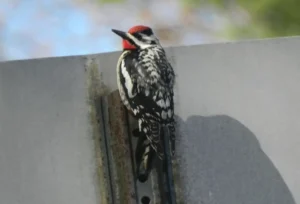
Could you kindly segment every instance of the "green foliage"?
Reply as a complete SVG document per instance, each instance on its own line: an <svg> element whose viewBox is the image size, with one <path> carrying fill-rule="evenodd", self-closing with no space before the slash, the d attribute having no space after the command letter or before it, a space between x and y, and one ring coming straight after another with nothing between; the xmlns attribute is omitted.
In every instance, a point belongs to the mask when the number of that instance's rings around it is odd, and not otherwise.
<svg viewBox="0 0 300 204"><path fill-rule="evenodd" d="M281 36L300 35L300 14L299 10L300 6L300 0L284 0L286 1L278 0L237 0L233 2L248 11L251 17L251 24L243 27L233 27L229 28L231 35L241 37L272 37ZM223 0L208 0L207 3L213 3L217 8L227 9L226 4L230 3ZM199 4L204 1L200 0L187 0L186 3L194 6Z"/></svg>
<svg viewBox="0 0 300 204"><path fill-rule="evenodd" d="M299 10L300 6L300 0L284 0L286 1L278 0L235 0L233 3L237 4L246 10L249 14L251 18L251 22L249 24L242 26L230 26L226 32L227 37L234 38L239 38L244 37L248 38L259 37L272 37L283 36L300 35L300 14ZM226 12L228 8L228 4L233 0L210 0L206 1L202 0L181 0L182 6L188 9L189 12L193 12L193 8L198 8L201 6L205 6L208 4L212 4L218 8ZM125 2L125 0L96 0L100 3L121 3Z"/></svg>
<svg viewBox="0 0 300 204"><path fill-rule="evenodd" d="M201 0L181 0L182 5L189 8L199 7L203 1Z"/></svg>

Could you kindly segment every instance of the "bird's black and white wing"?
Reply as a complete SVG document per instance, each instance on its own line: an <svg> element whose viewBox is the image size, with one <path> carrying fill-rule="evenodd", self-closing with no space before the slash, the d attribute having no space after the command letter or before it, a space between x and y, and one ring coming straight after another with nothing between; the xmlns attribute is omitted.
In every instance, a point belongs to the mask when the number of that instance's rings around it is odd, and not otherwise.
<svg viewBox="0 0 300 204"><path fill-rule="evenodd" d="M149 140L152 147L157 153L160 158L163 154L163 150L160 137L162 125L166 125L173 126L174 118L173 120L174 110L173 97L174 73L172 68L166 59L164 51L161 49L148 49L137 52L124 52L119 61L118 66L118 84L121 98L125 106L138 118L140 131L144 133ZM175 128L170 126L170 130Z"/></svg>

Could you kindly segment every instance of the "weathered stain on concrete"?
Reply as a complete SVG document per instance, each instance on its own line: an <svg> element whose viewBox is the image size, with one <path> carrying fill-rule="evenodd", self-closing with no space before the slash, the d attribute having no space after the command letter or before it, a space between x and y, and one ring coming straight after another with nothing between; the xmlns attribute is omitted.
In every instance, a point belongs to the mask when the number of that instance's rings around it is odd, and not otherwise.
<svg viewBox="0 0 300 204"><path fill-rule="evenodd" d="M109 121L110 137L109 146L110 152L112 156L113 171L113 175L115 190L115 202L121 204L132 204L136 203L135 198L135 187L133 173L132 165L131 152L129 143L127 122L126 113L125 109L120 100L118 91L115 91L109 94L107 99L108 103Z"/></svg>
<svg viewBox="0 0 300 204"><path fill-rule="evenodd" d="M96 163L97 173L95 176L96 181L98 181L99 190L100 198L100 204L109 204L113 203L110 180L109 176L110 170L108 166L108 159L106 153L106 148L104 139L105 135L104 126L102 117L101 102L101 97L102 97L108 94L108 90L102 82L101 79L101 75L98 69L98 64L94 58L87 58L85 66L86 77L87 95L87 102L89 110L88 115L90 122L90 134L94 142L94 147Z"/></svg>

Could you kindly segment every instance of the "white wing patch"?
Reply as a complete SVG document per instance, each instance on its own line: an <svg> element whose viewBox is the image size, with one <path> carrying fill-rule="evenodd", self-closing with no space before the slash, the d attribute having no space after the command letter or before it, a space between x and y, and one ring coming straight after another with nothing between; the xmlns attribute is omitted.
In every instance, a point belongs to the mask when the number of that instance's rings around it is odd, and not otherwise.
<svg viewBox="0 0 300 204"><path fill-rule="evenodd" d="M170 101L168 97L167 96L165 103L165 107L169 107L170 105Z"/></svg>
<svg viewBox="0 0 300 204"><path fill-rule="evenodd" d="M149 96L150 92L148 88L146 88L145 91L145 95L148 96Z"/></svg>
<svg viewBox="0 0 300 204"><path fill-rule="evenodd" d="M125 80L125 86L127 90L128 94L129 97L132 98L137 94L133 94L132 92L133 88L133 84L130 76L125 66L124 61L122 61L121 67L121 71Z"/></svg>
<svg viewBox="0 0 300 204"><path fill-rule="evenodd" d="M162 111L161 115L162 119L167 119L167 112L166 111Z"/></svg>
<svg viewBox="0 0 300 204"><path fill-rule="evenodd" d="M168 117L171 118L172 116L172 110L170 108L168 111Z"/></svg>
<svg viewBox="0 0 300 204"><path fill-rule="evenodd" d="M157 105L162 108L165 108L165 101L162 99L161 99L157 101Z"/></svg>
<svg viewBox="0 0 300 204"><path fill-rule="evenodd" d="M135 115L140 111L137 109L133 109L135 110L132 110Z"/></svg>
<svg viewBox="0 0 300 204"><path fill-rule="evenodd" d="M124 57L130 52L126 51L125 52L124 51L120 57L119 57L117 65L117 83L121 99L124 104L127 108L128 109L130 109L129 103L126 97L125 91L121 83L121 79L119 78L121 78L120 73L122 68L121 67Z"/></svg>
<svg viewBox="0 0 300 204"><path fill-rule="evenodd" d="M159 100L156 102L158 106L164 109L171 107L170 106L170 99L168 97L164 100L163 98Z"/></svg>

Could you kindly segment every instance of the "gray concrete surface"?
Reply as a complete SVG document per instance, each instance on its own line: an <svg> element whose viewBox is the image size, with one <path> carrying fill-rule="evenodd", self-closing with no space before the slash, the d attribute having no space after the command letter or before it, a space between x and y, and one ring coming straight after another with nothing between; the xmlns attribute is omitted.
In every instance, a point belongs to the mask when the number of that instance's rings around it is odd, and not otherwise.
<svg viewBox="0 0 300 204"><path fill-rule="evenodd" d="M300 136L299 108L300 100L300 37L253 41L172 48L166 50L174 66L177 75L176 94L176 112L178 116L178 151L182 172L187 203L216 204L289 204L300 203ZM96 187L93 181L94 167L92 144L87 125L84 83L85 83L84 71L85 56L44 59L0 63L0 195L1 203L9 204L72 203L97 203ZM103 74L104 81L111 90L116 89L115 66L120 52L88 56L96 59Z"/></svg>
<svg viewBox="0 0 300 204"><path fill-rule="evenodd" d="M94 177L93 144L88 131L87 108L85 98L85 87L83 61L78 58L64 58L52 59L9 62L0 64L0 204L80 204L84 203L93 204L99 203L96 194L97 190L94 184Z"/></svg>

